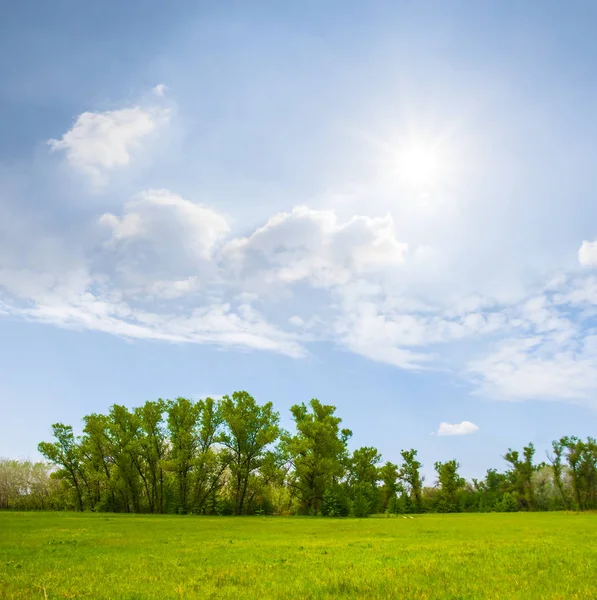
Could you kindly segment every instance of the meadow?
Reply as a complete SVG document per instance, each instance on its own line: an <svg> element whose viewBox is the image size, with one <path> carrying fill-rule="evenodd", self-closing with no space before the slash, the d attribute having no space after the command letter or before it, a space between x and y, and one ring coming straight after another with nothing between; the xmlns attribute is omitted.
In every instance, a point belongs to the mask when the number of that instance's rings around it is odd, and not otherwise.
<svg viewBox="0 0 597 600"><path fill-rule="evenodd" d="M64 513L0 512L0 597L19 599L91 598L96 599L235 598L252 599L275 598L506 598L595 598L597 594L597 515L589 513L435 514L416 515L412 518L378 516L364 519L335 519L300 517L210 517Z"/></svg>

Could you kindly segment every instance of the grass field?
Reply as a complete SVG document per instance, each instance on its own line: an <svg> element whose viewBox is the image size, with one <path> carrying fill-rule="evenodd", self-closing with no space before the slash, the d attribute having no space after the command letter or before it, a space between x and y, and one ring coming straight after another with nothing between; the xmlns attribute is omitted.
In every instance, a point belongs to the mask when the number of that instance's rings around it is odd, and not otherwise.
<svg viewBox="0 0 597 600"><path fill-rule="evenodd" d="M413 519L377 517L362 520L270 517L193 517L55 513L0 513L0 598L91 598L95 599L170 598L447 598L570 598L597 598L597 514L550 513L530 514L417 515Z"/></svg>

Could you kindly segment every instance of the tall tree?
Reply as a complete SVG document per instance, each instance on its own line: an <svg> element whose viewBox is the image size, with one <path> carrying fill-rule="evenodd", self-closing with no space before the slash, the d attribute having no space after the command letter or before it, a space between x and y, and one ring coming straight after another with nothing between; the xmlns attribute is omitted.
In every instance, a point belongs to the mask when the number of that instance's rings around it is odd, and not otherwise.
<svg viewBox="0 0 597 600"><path fill-rule="evenodd" d="M377 485L379 478L379 469L377 465L381 460L381 455L375 447L362 447L355 450L348 461L348 474L347 483L351 491L351 496L353 501L353 510L356 516L363 516L377 511L379 504L379 497ZM359 506L357 510L354 509L355 506Z"/></svg>
<svg viewBox="0 0 597 600"><path fill-rule="evenodd" d="M454 512L456 509L457 493L464 487L466 483L465 479L458 474L459 464L456 460L451 460L444 462L436 462L434 466L438 477L437 482L440 488L441 510L448 512Z"/></svg>
<svg viewBox="0 0 597 600"><path fill-rule="evenodd" d="M118 488L115 481L114 470L114 459L112 453L110 437L108 431L108 418L104 415L93 413L84 417L84 423L83 436L81 442L81 450L85 460L84 466L92 482L91 486L95 491L96 497L102 508L114 511L118 510L116 495ZM122 497L123 503L126 498Z"/></svg>
<svg viewBox="0 0 597 600"><path fill-rule="evenodd" d="M278 439L280 434L279 421L279 414L273 410L273 405L270 401L264 405L258 405L252 396L245 391L238 391L229 396L224 396L221 402L221 408L224 425L224 429L217 439L231 452L232 457L230 465L235 485L235 513L239 515L244 513L248 486L251 475L262 466L268 447Z"/></svg>
<svg viewBox="0 0 597 600"><path fill-rule="evenodd" d="M391 512L395 512L396 508L397 495L399 490L398 475L399 477L398 466L388 461L379 469L379 476L383 484L382 491L382 509Z"/></svg>
<svg viewBox="0 0 597 600"><path fill-rule="evenodd" d="M509 448L504 458L511 466L509 473L512 489L517 495L519 502L528 510L535 510L536 502L533 481L533 474L535 470L533 463L533 458L535 451L533 444L531 443L523 448L523 457L521 461L519 452Z"/></svg>
<svg viewBox="0 0 597 600"><path fill-rule="evenodd" d="M197 447L193 481L193 508L197 513L205 510L207 500L222 486L222 477L233 457L227 448L216 448L216 444L222 428L223 422L222 406L209 397L199 402L200 409L198 421L197 438L198 443Z"/></svg>
<svg viewBox="0 0 597 600"><path fill-rule="evenodd" d="M130 412L126 407L116 404L111 407L108 417L108 432L114 461L118 468L119 474L124 482L128 492L133 512L138 513L143 511L142 503L143 491L146 499L150 499L147 465L143 452L142 439L143 435L140 420L134 412ZM152 512L153 506L148 508Z"/></svg>
<svg viewBox="0 0 597 600"><path fill-rule="evenodd" d="M191 475L196 462L196 453L199 445L198 428L198 421L202 407L200 403L195 403L185 398L180 397L175 400L168 402L167 411L167 426L170 439L170 451L166 465L168 469L174 473L177 493L177 512L186 513L189 509L189 494L191 487Z"/></svg>
<svg viewBox="0 0 597 600"><path fill-rule="evenodd" d="M593 438L589 436L586 442L575 436L561 438L560 442L566 450L566 458L568 465L568 470L572 481L572 485L576 508L579 510L597 508L597 441Z"/></svg>
<svg viewBox="0 0 597 600"><path fill-rule="evenodd" d="M347 455L347 442L353 433L348 429L340 429L341 418L335 416L336 406L325 405L316 399L312 399L308 406L303 403L292 406L290 410L297 429L296 435L284 434L282 437L283 445L289 457L292 467L290 483L299 496L301 511L305 514L318 514L321 508L326 487L334 484L345 474Z"/></svg>
<svg viewBox="0 0 597 600"><path fill-rule="evenodd" d="M168 404L161 399L156 401L146 401L143 406L135 409L134 413L140 428L141 433L139 442L141 452L144 458L145 467L147 474L148 501L151 512L164 513L164 480L163 461L165 457L167 448L167 441L164 423L164 415Z"/></svg>
<svg viewBox="0 0 597 600"><path fill-rule="evenodd" d="M62 470L61 474L63 478L71 483L76 495L76 499L77 509L82 511L84 507L83 498L85 490L88 485L82 466L82 460L81 451L73 432L72 426L68 426L61 423L56 423L52 425L53 434L56 440L55 442L41 442L38 446L39 452L49 460L61 466Z"/></svg>
<svg viewBox="0 0 597 600"><path fill-rule="evenodd" d="M566 509L569 505L569 500L564 486L563 477L563 468L562 459L565 447L565 441L561 439L552 442L553 455L549 456L548 457L552 467L553 478L554 484L560 495L563 504Z"/></svg>
<svg viewBox="0 0 597 600"><path fill-rule="evenodd" d="M407 485L411 500L417 513L422 511L422 490L424 478L420 473L422 465L417 459L417 452L414 448L409 450L402 450L400 452L403 462L399 470L399 478Z"/></svg>

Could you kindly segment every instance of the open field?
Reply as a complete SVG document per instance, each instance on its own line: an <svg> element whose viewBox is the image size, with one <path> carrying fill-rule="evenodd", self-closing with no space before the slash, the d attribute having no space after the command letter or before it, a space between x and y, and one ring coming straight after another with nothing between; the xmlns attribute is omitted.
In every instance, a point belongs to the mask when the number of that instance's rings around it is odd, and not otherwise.
<svg viewBox="0 0 597 600"><path fill-rule="evenodd" d="M597 515L567 513L423 515L407 518L338 519L266 517L210 517L53 513L0 513L0 598L127 598L325 598L342 597L365 598L595 598L597 594Z"/></svg>

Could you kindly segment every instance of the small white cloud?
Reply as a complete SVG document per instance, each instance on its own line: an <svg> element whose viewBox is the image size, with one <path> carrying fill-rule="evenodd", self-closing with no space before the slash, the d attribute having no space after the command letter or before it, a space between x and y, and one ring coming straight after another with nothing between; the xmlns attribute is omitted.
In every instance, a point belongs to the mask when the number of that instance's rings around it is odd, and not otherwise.
<svg viewBox="0 0 597 600"><path fill-rule="evenodd" d="M169 112L165 109L145 109L136 107L104 112L86 112L79 115L71 129L63 135L60 140L50 139L48 143L53 151L64 151L68 162L75 168L89 175L96 186L103 183L106 171L128 165L132 160L134 153L140 149L142 140L157 130L158 127L169 119Z"/></svg>
<svg viewBox="0 0 597 600"><path fill-rule="evenodd" d="M161 83L157 85L152 90L155 95L159 97L163 97L168 89L166 85L165 85Z"/></svg>
<svg viewBox="0 0 597 600"><path fill-rule="evenodd" d="M460 423L452 424L444 422L440 423L437 433L438 436L453 436L468 435L473 433L479 430L479 427L473 423L469 421L463 421Z"/></svg>
<svg viewBox="0 0 597 600"><path fill-rule="evenodd" d="M597 266L597 241L589 242L584 240L578 252L578 258L581 265L587 267L593 267Z"/></svg>

